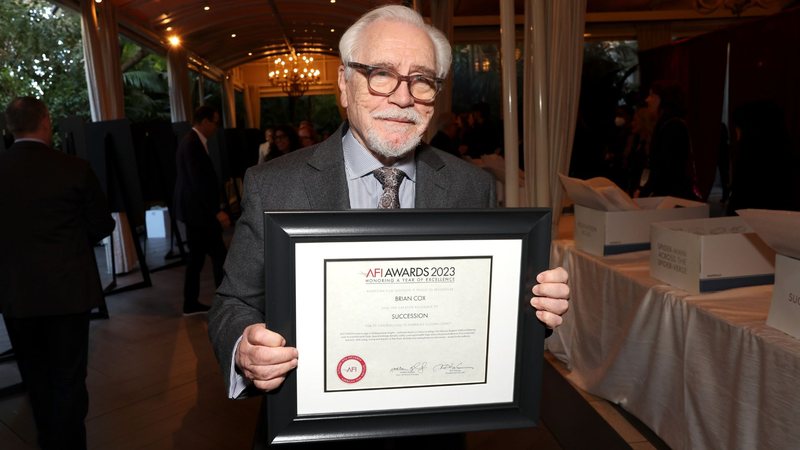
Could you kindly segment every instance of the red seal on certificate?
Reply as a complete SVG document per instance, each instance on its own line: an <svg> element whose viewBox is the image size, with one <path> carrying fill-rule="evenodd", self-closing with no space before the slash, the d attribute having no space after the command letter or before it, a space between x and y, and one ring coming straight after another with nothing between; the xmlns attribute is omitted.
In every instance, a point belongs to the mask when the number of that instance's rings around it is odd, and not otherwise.
<svg viewBox="0 0 800 450"><path fill-rule="evenodd" d="M346 383L351 384L359 382L364 376L366 372L366 365L363 359L354 355L349 355L340 360L337 366L337 374L340 380Z"/></svg>

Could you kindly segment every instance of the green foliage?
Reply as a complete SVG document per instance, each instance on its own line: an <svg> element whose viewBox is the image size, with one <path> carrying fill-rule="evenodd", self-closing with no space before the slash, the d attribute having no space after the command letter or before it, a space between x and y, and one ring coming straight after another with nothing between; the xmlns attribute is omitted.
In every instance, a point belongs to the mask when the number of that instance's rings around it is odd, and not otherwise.
<svg viewBox="0 0 800 450"><path fill-rule="evenodd" d="M624 104L635 106L639 102L638 95L638 82L635 71L638 66L637 42L633 41L602 41L600 42L589 42L584 45L584 59L581 84L581 102L582 118L590 128L598 130L614 129L613 122L617 106Z"/></svg>
<svg viewBox="0 0 800 450"><path fill-rule="evenodd" d="M42 99L49 107L54 118L74 115L89 117L89 110L81 38L80 17L72 11L67 11L44 0L5 0L0 3L0 21L4 24L0 28L0 103L5 106L16 96L35 96Z"/></svg>
<svg viewBox="0 0 800 450"><path fill-rule="evenodd" d="M457 112L468 112L474 104L481 102L488 103L493 115L498 114L500 107L501 92L500 65L500 53L496 44L470 44L466 45L455 45L453 49L453 98L452 111Z"/></svg>
<svg viewBox="0 0 800 450"><path fill-rule="evenodd" d="M133 122L138 122L154 120L171 120L169 98L169 90L165 58L142 49L139 45L121 36L120 40L121 52L121 66L130 68L123 73L123 81L125 112L126 117Z"/></svg>

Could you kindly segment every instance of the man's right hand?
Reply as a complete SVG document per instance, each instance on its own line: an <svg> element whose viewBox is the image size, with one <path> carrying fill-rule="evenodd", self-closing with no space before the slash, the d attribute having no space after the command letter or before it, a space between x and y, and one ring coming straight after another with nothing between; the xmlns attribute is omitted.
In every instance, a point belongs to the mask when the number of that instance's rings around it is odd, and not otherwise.
<svg viewBox="0 0 800 450"><path fill-rule="evenodd" d="M280 386L289 371L297 367L298 359L297 349L293 347L285 347L286 341L282 336L266 328L265 324L252 324L245 329L236 351L235 362L244 377L251 381L258 388L265 391L271 391Z"/></svg>

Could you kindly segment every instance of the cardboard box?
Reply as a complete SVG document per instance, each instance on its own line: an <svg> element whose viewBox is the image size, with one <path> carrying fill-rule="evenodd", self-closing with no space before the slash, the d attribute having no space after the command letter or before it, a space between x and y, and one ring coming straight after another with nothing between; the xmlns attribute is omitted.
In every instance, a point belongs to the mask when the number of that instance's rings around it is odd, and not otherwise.
<svg viewBox="0 0 800 450"><path fill-rule="evenodd" d="M705 218L709 216L709 206L704 203L670 197L650 197L634 199L642 209L637 210L608 212L575 205L575 239L577 248L599 256L603 256L650 249L650 224L659 221Z"/></svg>
<svg viewBox="0 0 800 450"><path fill-rule="evenodd" d="M775 268L775 281L771 305L766 324L786 333L800 340L800 260L785 255L777 254Z"/></svg>
<svg viewBox="0 0 800 450"><path fill-rule="evenodd" d="M170 223L169 210L165 208L166 209L152 209L145 211L146 215L146 229L148 238L170 238Z"/></svg>
<svg viewBox="0 0 800 450"><path fill-rule="evenodd" d="M655 223L651 225L651 244L650 262L651 276L669 284L694 293L714 291L738 287L763 284L771 284L774 280L774 269L775 253L750 227L741 217L724 217L720 218Z"/></svg>

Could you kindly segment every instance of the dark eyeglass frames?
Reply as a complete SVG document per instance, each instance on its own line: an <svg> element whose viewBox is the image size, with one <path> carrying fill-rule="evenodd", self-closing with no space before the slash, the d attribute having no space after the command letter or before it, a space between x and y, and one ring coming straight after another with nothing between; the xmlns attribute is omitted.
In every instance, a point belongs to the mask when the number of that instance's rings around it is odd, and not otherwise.
<svg viewBox="0 0 800 450"><path fill-rule="evenodd" d="M402 75L391 69L383 67L372 66L354 62L350 62L345 65L360 72L366 76L368 83L368 89L373 95L386 96L392 95L399 87L401 82L407 82L411 96L417 101L424 103L429 103L433 101L440 90L444 79L420 74L406 75Z"/></svg>

